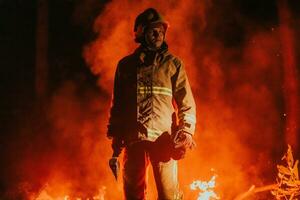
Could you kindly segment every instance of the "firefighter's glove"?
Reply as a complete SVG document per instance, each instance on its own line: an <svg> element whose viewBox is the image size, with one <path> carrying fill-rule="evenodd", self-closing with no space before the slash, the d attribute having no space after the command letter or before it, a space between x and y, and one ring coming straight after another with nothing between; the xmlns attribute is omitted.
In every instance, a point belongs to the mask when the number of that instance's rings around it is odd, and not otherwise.
<svg viewBox="0 0 300 200"><path fill-rule="evenodd" d="M192 135L186 132L182 131L177 131L173 136L173 150L172 155L173 159L178 160L185 158L186 150L191 149L193 149L196 145L192 137Z"/></svg>
<svg viewBox="0 0 300 200"><path fill-rule="evenodd" d="M118 157L112 157L109 161L109 166L112 171L115 178L117 180L119 174L120 168L120 163L118 159Z"/></svg>
<svg viewBox="0 0 300 200"><path fill-rule="evenodd" d="M117 137L113 137L112 140L112 144L113 154L110 160L109 161L109 166L111 169L116 180L117 180L119 173L120 168L120 164L118 158L121 153L123 148L124 148L124 141L121 139Z"/></svg>
<svg viewBox="0 0 300 200"><path fill-rule="evenodd" d="M178 131L174 136L173 140L174 144L174 147L175 149L183 147L186 149L193 149L196 145L192 137L192 135L186 132L182 131Z"/></svg>

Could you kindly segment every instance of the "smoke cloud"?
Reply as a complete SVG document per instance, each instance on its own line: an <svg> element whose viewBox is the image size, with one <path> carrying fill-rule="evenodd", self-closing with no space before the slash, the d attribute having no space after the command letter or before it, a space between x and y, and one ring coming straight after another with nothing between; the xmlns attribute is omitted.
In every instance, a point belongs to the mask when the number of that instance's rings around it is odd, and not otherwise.
<svg viewBox="0 0 300 200"><path fill-rule="evenodd" d="M218 174L217 183L217 191L223 199L231 199L238 193L248 189L252 184L259 185L265 184L275 180L276 164L282 153L285 145L283 141L284 135L283 128L285 119L284 112L284 103L282 91L282 53L278 22L271 17L272 20L263 19L261 24L257 24L248 17L238 11L239 6L229 1L223 6L217 4L213 1L170 1L166 2L152 1L139 1L134 4L130 1L113 1L106 5L105 9L98 17L93 28L98 34L98 38L87 46L84 51L84 55L89 66L94 74L99 75L99 86L111 92L115 66L119 59L133 51L136 46L134 46L132 29L136 15L149 7L156 7L171 24L167 34L167 41L172 52L182 58L186 66L197 103L197 116L198 122L197 131L195 136L198 146L186 159L180 162L180 177L183 189L188 199L193 199L187 185L195 179L208 178L214 173ZM273 9L270 15L275 14ZM270 7L276 9L276 5ZM225 16L231 12L231 16Z"/></svg>
<svg viewBox="0 0 300 200"><path fill-rule="evenodd" d="M94 21L93 30L98 37L84 45L82 54L90 70L97 78L100 90L88 89L84 82L66 81L50 98L45 109L45 123L35 131L45 131L42 136L33 138L36 146L32 146L25 151L25 156L20 162L22 167L21 174L36 179L37 186L27 185L29 178L21 182L20 189L29 198L38 198L58 199L66 196L83 198L102 197L106 199L122 199L122 181L115 182L107 163L111 155L110 141L106 137L106 129L115 69L118 61L123 57L134 51L137 45L134 41L133 25L136 16L149 7L153 7L162 13L170 24L166 38L170 51L179 57L184 61L197 105L197 126L195 136L197 148L189 153L185 159L179 162L179 175L180 183L186 199L196 199L197 194L189 190L189 184L197 179L209 180L212 175L217 174L216 191L222 199L232 199L249 188L253 184L258 186L275 182L276 172L276 165L280 160L286 146L284 139L286 117L284 95L282 87L284 81L283 72L283 52L276 5L269 6L269 16L260 19L244 12L244 5L238 1L225 1L222 5L213 0L200 1L194 0L160 1L156 0L150 1L114 0L100 5L101 11ZM91 0L74 7L74 19L80 24L86 23L90 11L94 11L95 1ZM150 175L149 199L154 199L156 195L154 181ZM38 174L33 173L33 169L39 169ZM34 191L33 186L39 189Z"/></svg>

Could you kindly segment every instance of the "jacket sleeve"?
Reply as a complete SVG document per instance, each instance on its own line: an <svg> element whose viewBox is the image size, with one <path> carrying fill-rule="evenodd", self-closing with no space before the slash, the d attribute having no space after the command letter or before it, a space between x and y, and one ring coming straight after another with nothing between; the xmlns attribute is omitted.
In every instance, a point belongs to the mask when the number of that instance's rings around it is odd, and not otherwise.
<svg viewBox="0 0 300 200"><path fill-rule="evenodd" d="M173 95L178 108L178 112L179 126L178 128L192 135L194 134L196 122L196 106L188 79L184 66L183 62L176 58L175 60L174 58L174 63L177 69L173 82Z"/></svg>
<svg viewBox="0 0 300 200"><path fill-rule="evenodd" d="M120 118L118 114L121 110L121 90L122 92L121 85L120 67L120 63L119 63L116 70L114 80L113 94L112 95L111 106L109 119L107 127L107 136L108 138L112 138L116 137L120 135L120 129L119 131L120 123Z"/></svg>

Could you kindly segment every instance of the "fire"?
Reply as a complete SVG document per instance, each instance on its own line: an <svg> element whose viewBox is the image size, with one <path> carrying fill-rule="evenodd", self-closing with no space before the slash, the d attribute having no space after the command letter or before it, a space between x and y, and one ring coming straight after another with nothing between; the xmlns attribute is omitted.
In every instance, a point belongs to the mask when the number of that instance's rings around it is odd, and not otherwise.
<svg viewBox="0 0 300 200"><path fill-rule="evenodd" d="M36 198L32 199L33 200L105 200L106 188L105 186L100 187L97 194L93 195L90 197L84 197L86 198L80 197L74 197L76 196L70 197L70 195L65 195L54 197L50 194L49 195L51 189L48 185L45 189L40 192Z"/></svg>
<svg viewBox="0 0 300 200"><path fill-rule="evenodd" d="M291 200L298 199L297 197L300 196L300 184L298 166L298 160L295 161L293 156L292 149L290 145L288 145L288 147L287 151L283 157L281 159L286 161L286 165L277 165L278 173L276 179L277 184L271 184L258 187L255 187L255 185L252 185L249 189L249 190L237 196L234 200L242 200L247 199L251 196L253 196L256 194L268 191L271 191L271 194L278 200L284 199L287 200L287 199Z"/></svg>
<svg viewBox="0 0 300 200"><path fill-rule="evenodd" d="M284 121L282 117L282 105L278 98L281 94L282 60L282 52L280 40L279 26L272 24L269 29L254 27L254 24L247 24L248 19L237 20L235 15L224 20L224 16L231 12L231 8L223 7L211 1L181 0L177 1L163 2L157 0L151 1L142 0L142 1L110 1L95 21L94 28L99 36L93 41L85 46L83 54L92 72L99 76L99 86L106 91L111 91L114 70L119 59L133 51L136 47L133 41L132 28L136 15L148 7L155 7L165 16L170 25L166 38L170 48L171 52L183 59L188 73L197 104L197 115L198 123L195 138L199 148L191 154L191 158L187 157L179 170L181 180L186 183L193 178L188 166L201 169L196 176L204 175L207 170L207 166L214 166L222 170L222 183L220 187L220 194L229 199L248 188L250 182L257 184L261 182L266 171L270 171L272 165L264 165L271 161L282 145L282 128ZM234 27L239 27L238 38L232 38L231 33L237 31ZM234 39L234 44L227 43L226 37L230 40ZM231 23L226 24L227 20Z"/></svg>
<svg viewBox="0 0 300 200"><path fill-rule="evenodd" d="M214 189L216 185L215 180L217 176L218 175L214 175L209 181L203 181L197 180L190 184L190 189L193 190L200 190L199 195L197 199L198 200L207 200L220 199L220 198L214 191Z"/></svg>
<svg viewBox="0 0 300 200"><path fill-rule="evenodd" d="M277 199L293 199L300 196L300 181L299 176L298 165L299 161L297 159L295 162L290 144L286 153L281 160L285 160L287 164L286 165L286 166L281 165L277 165L278 173L277 182L277 186L272 192L272 193L276 198Z"/></svg>
<svg viewBox="0 0 300 200"><path fill-rule="evenodd" d="M259 185L266 180L270 180L275 163L276 157L280 156L285 144L284 138L297 147L299 128L299 75L294 71L297 64L297 53L295 49L300 40L295 36L296 28L284 20L289 8L285 7L279 15L273 14L282 19L277 24L266 20L262 23L241 11L240 7L244 1L228 1L223 5L210 0L206 1L191 0L149 1L120 0L104 1L88 0L77 4L77 16L82 16L79 10L88 8L92 2L103 3L103 8L95 20L94 27L97 37L83 47L83 56L92 73L98 77L99 91L93 90L84 78L79 81L66 81L52 93L45 106L46 112L33 119L26 115L20 116L19 132L20 140L9 140L8 160L14 177L4 176L5 186L15 188L19 180L30 182L29 193L23 188L20 193L8 191L8 196L16 197L6 199L27 199L22 197L34 193L47 182L51 185L37 194L40 199L58 200L76 198L86 199L85 192L90 198L122 199L122 183L116 183L107 165L108 159L111 155L110 141L106 137L106 128L115 68L119 59L133 51L136 47L132 30L136 15L148 7L155 7L165 16L170 25L166 38L172 53L179 56L184 61L197 104L197 116L198 122L195 137L198 148L190 153L179 165L179 178L183 185L189 185L193 177L203 177L212 165L219 169L218 194L225 199L232 199L239 193L248 189L250 184ZM208 181L196 181L191 184L191 189L200 190L198 199L217 199L218 195L213 192L216 177L214 176ZM193 199L190 188L182 188L186 198ZM155 198L154 180L149 185L149 194ZM99 184L107 186L103 193L97 193ZM28 141L22 137L29 136ZM26 124L29 119L33 122Z"/></svg>

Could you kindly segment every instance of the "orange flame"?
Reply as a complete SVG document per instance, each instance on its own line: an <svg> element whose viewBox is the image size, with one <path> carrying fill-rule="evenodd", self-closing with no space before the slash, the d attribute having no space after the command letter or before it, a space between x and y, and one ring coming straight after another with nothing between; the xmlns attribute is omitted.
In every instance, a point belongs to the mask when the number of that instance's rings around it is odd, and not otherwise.
<svg viewBox="0 0 300 200"><path fill-rule="evenodd" d="M112 81L117 61L124 56L133 51L136 46L133 41L133 25L136 15L148 7L155 7L164 14L170 25L167 35L167 41L172 52L184 60L198 106L198 126L195 138L198 144L198 150L191 153L186 159L181 162L180 175L181 182L185 185L196 176L205 176L209 168L213 167L220 171L220 194L226 198L233 198L237 192L244 190L253 184L259 184L264 179L259 177L274 166L263 165L272 159L271 155L279 147L273 143L281 140L280 133L282 122L281 112L276 95L280 94L281 86L277 81L281 79L281 60L279 36L277 27L273 27L267 30L257 28L249 29L244 24L246 33L242 46L229 47L214 35L218 25L214 22L221 19L219 8L210 1L205 2L192 0L167 2L153 1L149 2L144 0L134 4L130 1L113 1L107 4L103 12L98 17L93 28L98 34L98 38L84 48L84 55L93 73L99 75L99 86L108 91L112 91ZM187 189L183 188L187 198L191 198ZM154 191L154 183L149 184Z"/></svg>
<svg viewBox="0 0 300 200"><path fill-rule="evenodd" d="M105 134L110 100L107 93L111 93L115 68L118 61L137 47L133 40L133 26L135 17L147 7L156 7L171 24L166 38L171 51L184 60L197 104L197 116L198 122L195 137L198 148L189 153L185 159L179 162L179 179L186 199L194 199L187 186L195 176L207 179L209 169L213 167L218 171L218 194L225 199L231 199L253 184L257 185L269 179L275 166L274 157L280 157L283 144L284 110L282 88L282 59L295 51L286 45L291 52L281 47L280 38L297 39L286 32L279 30L276 24L269 29L263 28L245 18L236 9L233 15L243 30L243 38L241 42L232 46L226 44L223 38L227 30L235 30L235 26L221 26L225 20L230 20L228 13L232 11L233 3L228 6L213 4L213 1L182 0L173 1L145 0L138 1L126 0L121 1L116 0L108 2L94 23L94 30L99 36L83 48L83 55L91 71L99 77L98 84L106 93L100 94L92 89L83 90L79 83L67 82L53 95L47 108L47 124L42 131L46 130L50 133L43 143L48 151L40 154L34 154L38 158L32 158L31 153L22 167L22 173L31 172L33 178L37 176L43 186L47 181L50 186L42 195L48 195L52 198L71 196L83 198L88 196L93 197L102 185L106 186L105 199L122 199L122 183L114 180L107 163L111 153L110 143ZM149 177L149 199L154 199L156 191L153 178ZM288 115L296 116L298 111L292 111L297 102L291 101ZM37 162L44 171L39 174L32 170ZM287 70L284 79L288 79L290 73L296 76L294 71ZM28 147L33 153L36 147ZM296 78L293 84L298 84ZM285 65L289 65L288 58Z"/></svg>

